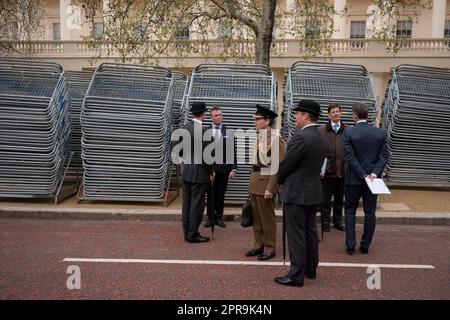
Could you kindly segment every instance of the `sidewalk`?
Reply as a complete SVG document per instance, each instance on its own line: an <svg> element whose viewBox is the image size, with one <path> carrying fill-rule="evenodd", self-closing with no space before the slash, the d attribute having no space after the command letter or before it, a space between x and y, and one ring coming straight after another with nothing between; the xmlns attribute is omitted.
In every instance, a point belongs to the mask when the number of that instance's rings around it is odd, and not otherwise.
<svg viewBox="0 0 450 320"><path fill-rule="evenodd" d="M27 199L7 200L0 200L0 218L53 219L86 220L121 220L160 221L179 221L181 215L182 193L167 207L160 203L108 202L84 201L79 204L75 196L65 200L56 205L50 200ZM450 191L444 190L431 190L393 189L391 195L384 195L380 197L379 206L377 210L377 223L384 224L444 225L450 226ZM224 221L240 221L241 206L226 206L225 211ZM363 213L361 207L357 213L357 223L363 223ZM282 210L276 209L277 220L281 222Z"/></svg>

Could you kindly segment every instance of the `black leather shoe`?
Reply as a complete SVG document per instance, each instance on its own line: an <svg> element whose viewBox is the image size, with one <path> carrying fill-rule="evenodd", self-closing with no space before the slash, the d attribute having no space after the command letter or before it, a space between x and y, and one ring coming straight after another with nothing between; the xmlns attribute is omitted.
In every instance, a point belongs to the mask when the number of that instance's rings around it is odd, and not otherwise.
<svg viewBox="0 0 450 320"><path fill-rule="evenodd" d="M274 280L275 282L279 284L288 286L303 287L303 283L298 282L294 281L287 277L276 277Z"/></svg>
<svg viewBox="0 0 450 320"><path fill-rule="evenodd" d="M305 275L307 278L312 279L316 279L316 273L312 274L309 274L311 275L305 274Z"/></svg>
<svg viewBox="0 0 450 320"><path fill-rule="evenodd" d="M271 254L264 252L263 253L259 255L257 259L260 261L263 261L268 260L274 257L275 257L275 252L269 253Z"/></svg>
<svg viewBox="0 0 450 320"><path fill-rule="evenodd" d="M334 228L340 231L345 231L345 228L343 224L337 224L339 225L334 225Z"/></svg>
<svg viewBox="0 0 450 320"><path fill-rule="evenodd" d="M208 228L206 227L211 227L211 220L208 218L206 222L204 223L203 227Z"/></svg>
<svg viewBox="0 0 450 320"><path fill-rule="evenodd" d="M256 256L262 254L264 252L262 248L258 249L254 249L250 250L245 253L245 256L250 257Z"/></svg>
<svg viewBox="0 0 450 320"><path fill-rule="evenodd" d="M225 228L226 226L222 219L223 218L217 218L215 222L216 225L220 227Z"/></svg>
<svg viewBox="0 0 450 320"><path fill-rule="evenodd" d="M368 254L368 250L369 252L368 248L362 247L360 247L360 250L361 254Z"/></svg>
<svg viewBox="0 0 450 320"><path fill-rule="evenodd" d="M330 226L329 225L325 225L323 226L322 227L322 231L325 232L330 232Z"/></svg>
<svg viewBox="0 0 450 320"><path fill-rule="evenodd" d="M199 243L208 242L210 239L207 237L199 236L193 239L189 240L190 243Z"/></svg>
<svg viewBox="0 0 450 320"><path fill-rule="evenodd" d="M355 253L355 249L349 248L347 248L346 251L348 255L354 255Z"/></svg>

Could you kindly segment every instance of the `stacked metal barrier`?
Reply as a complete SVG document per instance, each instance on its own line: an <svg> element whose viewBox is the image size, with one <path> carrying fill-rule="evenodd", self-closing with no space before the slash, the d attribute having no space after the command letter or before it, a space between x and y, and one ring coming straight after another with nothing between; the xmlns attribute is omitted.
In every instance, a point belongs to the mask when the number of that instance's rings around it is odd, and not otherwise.
<svg viewBox="0 0 450 320"><path fill-rule="evenodd" d="M93 72L89 71L67 71L66 73L67 85L70 96L70 102L69 111L72 131L70 143L70 151L74 153L68 170L68 175L77 175L82 172L81 147L81 124L80 120L81 114L81 109L83 101L92 78Z"/></svg>
<svg viewBox="0 0 450 320"><path fill-rule="evenodd" d="M181 72L177 71L172 71L172 75L174 80L174 85L173 102L172 123L173 131L181 127L183 123L185 116L183 106L183 101L188 89L188 80L185 74ZM172 164L172 172L171 177L173 182L177 182L181 174L180 165Z"/></svg>
<svg viewBox="0 0 450 320"><path fill-rule="evenodd" d="M318 123L324 123L328 121L327 112L328 106L333 103L337 103L341 105L343 113L342 120L348 124L352 124L352 105L356 102L361 102L367 104L370 110L369 117L370 123L375 120L377 113L376 100L373 85L372 77L363 66L347 64L327 63L299 61L291 66L285 78L284 115L283 121L284 125L283 133L285 138L289 139L294 133L296 129L295 122L295 114L292 110L298 103L301 99L312 99L321 104L321 116Z"/></svg>
<svg viewBox="0 0 450 320"><path fill-rule="evenodd" d="M172 75L174 80L173 106L172 121L173 129L180 128L183 122L185 116L184 114L183 105L182 107L184 97L188 89L188 80L185 74L181 72L176 71L172 71Z"/></svg>
<svg viewBox="0 0 450 320"><path fill-rule="evenodd" d="M98 67L94 75L83 103L81 116L82 132L82 157L84 170L82 200L89 200L161 201L169 179L171 165L170 154L170 138L172 130L172 103L173 85L172 74L168 69L157 67L104 63Z"/></svg>
<svg viewBox="0 0 450 320"><path fill-rule="evenodd" d="M276 85L275 76L267 66L261 65L206 64L196 66L192 74L188 93L183 105L186 111L185 123L191 115L189 109L191 104L195 102L205 102L208 108L215 106L222 108L224 116L224 123L228 129L240 130L254 129L254 120L253 116L256 110L255 103L277 112ZM237 157L246 158L246 164L238 163L238 173L235 179L229 181L225 199L226 204L241 204L246 200L248 193L248 180L251 167L248 151L256 140L248 141L237 144ZM205 126L211 125L210 114L206 112Z"/></svg>
<svg viewBox="0 0 450 320"><path fill-rule="evenodd" d="M383 108L383 126L387 135L389 151L389 156L387 168L387 180L392 185L450 187L450 69L445 69L421 66L405 65L399 65L393 73L388 95Z"/></svg>
<svg viewBox="0 0 450 320"><path fill-rule="evenodd" d="M70 128L70 120L68 111L69 97L62 68L59 64L16 60L0 60L0 197L29 198L52 198L56 196L64 178L64 163L69 150Z"/></svg>

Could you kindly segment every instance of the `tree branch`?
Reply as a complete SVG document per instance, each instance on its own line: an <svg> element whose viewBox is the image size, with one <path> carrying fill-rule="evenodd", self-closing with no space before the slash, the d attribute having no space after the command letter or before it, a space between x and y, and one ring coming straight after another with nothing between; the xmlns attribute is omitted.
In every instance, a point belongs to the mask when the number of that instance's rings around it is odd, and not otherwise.
<svg viewBox="0 0 450 320"><path fill-rule="evenodd" d="M246 16L241 14L236 8L236 4L234 0L226 0L228 11L227 11L231 17L241 22L249 27L257 34L259 33L259 27L257 23L252 19ZM212 1L215 2L217 1Z"/></svg>

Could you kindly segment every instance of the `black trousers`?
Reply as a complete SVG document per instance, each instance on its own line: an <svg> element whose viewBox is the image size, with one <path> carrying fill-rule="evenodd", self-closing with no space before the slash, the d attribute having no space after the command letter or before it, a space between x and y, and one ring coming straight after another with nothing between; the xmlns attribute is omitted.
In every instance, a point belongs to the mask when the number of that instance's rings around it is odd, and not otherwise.
<svg viewBox="0 0 450 320"><path fill-rule="evenodd" d="M363 247L368 249L372 241L376 225L376 214L375 216L377 201L377 195L372 194L367 184L362 185L347 185L345 193L345 206L346 244L347 248L355 249L356 243L356 233L355 229L356 211L358 207L360 199L362 196L364 213L364 232L360 244Z"/></svg>
<svg viewBox="0 0 450 320"><path fill-rule="evenodd" d="M317 210L317 206L300 206L300 205L284 203L283 206L283 211L285 216L287 236L291 266L290 270L287 276L292 280L298 282L304 282L304 275L315 276L319 260L318 255L318 242L316 225L315 220Z"/></svg>
<svg viewBox="0 0 450 320"><path fill-rule="evenodd" d="M330 216L332 203L331 199L333 195L333 224L336 226L342 224L343 220L343 204L345 183L344 178L338 178L324 177L322 181L322 186L324 203L322 207L321 214L321 225L330 225L331 220Z"/></svg>
<svg viewBox="0 0 450 320"><path fill-rule="evenodd" d="M213 188L209 187L207 195L207 215L210 220L212 216L212 212L214 212L216 218L222 218L224 211L224 202L225 194L227 189L229 173L216 172L214 181ZM214 202L212 205L212 197ZM213 197L211 194L213 191Z"/></svg>
<svg viewBox="0 0 450 320"><path fill-rule="evenodd" d="M196 238L200 235L198 229L201 223L203 216L205 204L205 196L208 189L208 183L193 183L184 181L183 192L182 222L183 231L185 240L192 240Z"/></svg>

